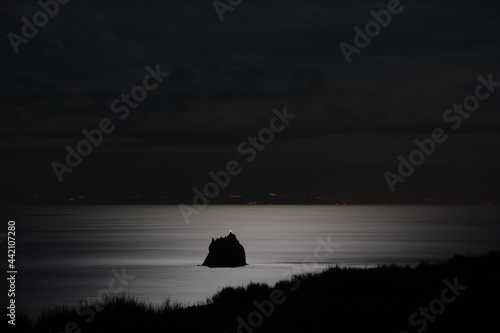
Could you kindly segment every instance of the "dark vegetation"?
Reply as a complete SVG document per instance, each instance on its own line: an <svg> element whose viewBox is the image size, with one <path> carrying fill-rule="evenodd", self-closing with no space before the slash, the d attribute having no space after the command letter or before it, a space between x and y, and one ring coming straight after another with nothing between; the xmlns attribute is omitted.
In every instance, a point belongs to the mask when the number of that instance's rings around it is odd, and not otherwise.
<svg viewBox="0 0 500 333"><path fill-rule="evenodd" d="M398 266L384 266L368 269L343 268L333 267L321 273L299 275L271 286L264 284L251 284L245 287L223 289L207 300L196 305L184 306L167 301L161 306L154 306L125 295L110 298L100 307L96 304L82 304L79 311L99 309L91 321L89 315L79 316L76 308L64 307L45 311L36 318L18 315L14 331L25 332L110 332L328 332L419 332L491 332L500 332L499 306L500 294L500 251L479 256L456 256L444 263L422 263L414 268ZM409 317L421 308L427 308L441 299L446 280L453 284L456 277L458 284L468 286L451 303L446 304L443 312L435 316L430 312L432 320L427 320L425 330L422 321L412 326L409 322ZM262 323L257 327L250 327L248 318L251 313L255 322L261 313ZM272 311L269 305L273 299L279 299L280 304L273 304ZM65 330L69 322L77 323L71 330ZM263 310L258 310L256 303L263 305ZM4 325L6 316L4 310L2 314ZM449 291L446 296L450 298L454 295ZM14 328L8 324L10 332Z"/></svg>

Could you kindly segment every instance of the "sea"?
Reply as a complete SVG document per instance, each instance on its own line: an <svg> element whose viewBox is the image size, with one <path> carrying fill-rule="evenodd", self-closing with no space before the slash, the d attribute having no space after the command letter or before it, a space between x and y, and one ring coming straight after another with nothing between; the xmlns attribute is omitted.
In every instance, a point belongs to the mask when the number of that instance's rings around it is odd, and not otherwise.
<svg viewBox="0 0 500 333"><path fill-rule="evenodd" d="M15 262L16 278L15 293L17 311L34 316L45 310L59 306L76 305L83 300L98 300L106 295L124 293L158 306L167 299L187 305L203 302L224 287L244 286L251 282L272 284L297 273L318 272L332 266L367 268L385 264L414 265L421 261L444 261L456 254L478 254L500 249L500 206L403 205L212 205L190 217L190 224L186 223L176 205L111 206L61 205L57 206L32 206L2 207L0 212L3 228L0 233L4 272L7 272L7 221L15 221ZM208 253L208 247L212 239L228 235L231 229L245 249L248 266L236 268L211 268L200 266Z"/></svg>

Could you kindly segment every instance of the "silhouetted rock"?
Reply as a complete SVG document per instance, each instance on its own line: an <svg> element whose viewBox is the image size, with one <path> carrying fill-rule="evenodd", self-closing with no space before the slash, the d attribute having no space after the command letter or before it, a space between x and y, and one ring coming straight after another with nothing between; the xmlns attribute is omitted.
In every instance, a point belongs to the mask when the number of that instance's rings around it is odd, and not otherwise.
<svg viewBox="0 0 500 333"><path fill-rule="evenodd" d="M245 252L244 248L237 239L235 235L230 232L228 236L219 238L215 240L212 237L212 241L209 247L209 253L201 266L216 267L238 267L247 265Z"/></svg>

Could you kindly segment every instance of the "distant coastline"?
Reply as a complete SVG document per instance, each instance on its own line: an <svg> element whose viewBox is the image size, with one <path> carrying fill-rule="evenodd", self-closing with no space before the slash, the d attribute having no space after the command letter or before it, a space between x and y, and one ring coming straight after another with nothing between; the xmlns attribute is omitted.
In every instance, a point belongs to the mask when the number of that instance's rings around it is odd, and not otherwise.
<svg viewBox="0 0 500 333"><path fill-rule="evenodd" d="M306 193L270 193L238 194L222 194L210 201L210 205L328 205L335 205L339 206L348 205L408 205L419 204L431 205L438 204L500 206L498 199L485 200L484 198L453 199L416 195L404 197L396 197L390 196L386 197L368 198L363 200L324 194ZM48 194L38 194L40 193L13 196L8 198L0 197L0 206L29 205L52 205L56 204L67 205L90 205L94 204L103 205L135 205L139 204L160 205L177 205L181 202L190 199L188 194L137 193L118 193L112 194L78 192L64 195Z"/></svg>

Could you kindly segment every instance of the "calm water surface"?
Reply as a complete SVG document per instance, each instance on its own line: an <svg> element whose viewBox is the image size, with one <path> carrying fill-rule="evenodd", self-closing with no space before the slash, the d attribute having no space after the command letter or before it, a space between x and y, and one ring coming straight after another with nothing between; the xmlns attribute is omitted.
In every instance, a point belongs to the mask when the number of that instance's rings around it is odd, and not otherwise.
<svg viewBox="0 0 500 333"><path fill-rule="evenodd" d="M16 297L19 310L34 314L49 306L76 304L79 300L96 296L113 278L112 270L125 268L127 274L135 276L123 291L154 303L161 303L167 297L185 303L193 303L204 300L225 286L245 285L251 281L273 283L281 279L284 274L313 256L318 244L317 238L330 236L331 241L339 245L330 255L315 266L309 264L305 270L321 270L329 265L354 266L370 266L382 263L414 263L420 260L444 260L457 253L468 254L500 249L500 207L476 206L211 206L192 218L190 226L185 224L176 206L42 206L30 207L1 208L0 215L5 222L16 220L17 262L18 276ZM228 269L212 269L198 266L205 258L211 238L227 235L231 228L246 250L248 267Z"/></svg>

